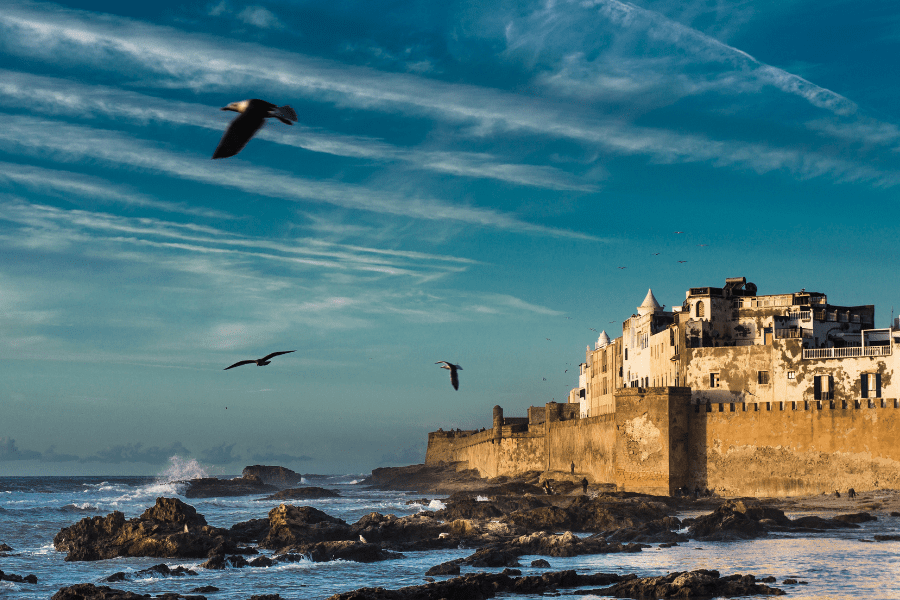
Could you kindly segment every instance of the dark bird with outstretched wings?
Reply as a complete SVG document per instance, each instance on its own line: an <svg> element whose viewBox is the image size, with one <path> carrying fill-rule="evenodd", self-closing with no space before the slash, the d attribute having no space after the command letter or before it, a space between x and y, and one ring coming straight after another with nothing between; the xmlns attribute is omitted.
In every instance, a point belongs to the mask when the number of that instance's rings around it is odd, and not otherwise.
<svg viewBox="0 0 900 600"><path fill-rule="evenodd" d="M458 376L458 371L463 370L461 366L444 361L439 361L434 364L442 364L441 369L448 369L450 372L450 377L451 383L454 389L458 390L459 385Z"/></svg>
<svg viewBox="0 0 900 600"><path fill-rule="evenodd" d="M240 361L229 366L224 369L225 370L231 369L235 367L254 363L258 366L265 366L270 364L272 358L279 355L295 352L296 351L282 351L271 353L262 358L258 359L253 359Z"/></svg>
<svg viewBox="0 0 900 600"><path fill-rule="evenodd" d="M295 111L288 105L280 106L258 99L250 99L229 104L220 110L238 112L239 116L233 120L221 139L212 157L214 159L230 157L239 153L254 135L264 124L267 118L276 118L287 125L291 125L298 120Z"/></svg>

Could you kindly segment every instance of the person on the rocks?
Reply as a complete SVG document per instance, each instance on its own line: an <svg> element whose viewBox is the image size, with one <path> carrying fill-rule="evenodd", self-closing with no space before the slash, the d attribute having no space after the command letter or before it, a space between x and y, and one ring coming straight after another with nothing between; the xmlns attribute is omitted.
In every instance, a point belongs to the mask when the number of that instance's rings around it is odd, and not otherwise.
<svg viewBox="0 0 900 600"><path fill-rule="evenodd" d="M841 496L840 492L836 490L834 494L835 494L835 498L840 498Z"/></svg>
<svg viewBox="0 0 900 600"><path fill-rule="evenodd" d="M588 481L585 476L585 478L583 478L581 482L583 490L583 494L587 494L588 485Z"/></svg>
<svg viewBox="0 0 900 600"><path fill-rule="evenodd" d="M853 487L848 490L848 497L851 498L855 498L857 494L856 493Z"/></svg>
<svg viewBox="0 0 900 600"><path fill-rule="evenodd" d="M575 465L574 460L571 464L570 469L571 474L574 475L575 467Z"/></svg>

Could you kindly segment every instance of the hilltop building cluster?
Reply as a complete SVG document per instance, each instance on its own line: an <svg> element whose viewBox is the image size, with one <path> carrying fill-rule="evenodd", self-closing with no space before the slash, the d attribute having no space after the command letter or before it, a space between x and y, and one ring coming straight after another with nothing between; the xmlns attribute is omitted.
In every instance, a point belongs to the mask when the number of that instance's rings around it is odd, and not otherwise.
<svg viewBox="0 0 900 600"><path fill-rule="evenodd" d="M622 490L669 494L680 488L709 488L726 495L778 495L900 487L900 378L900 318L886 328L875 328L874 305L842 306L829 304L825 293L805 291L759 296L757 286L742 277L726 279L724 287L689 288L681 305L666 310L649 291L637 311L622 323L622 336L612 339L603 331L580 366L578 386L571 391L567 402L529 408L527 418L504 418L501 406L493 408L493 427L485 431L430 433L426 462L452 461L494 476L540 469L548 478L583 478Z"/></svg>

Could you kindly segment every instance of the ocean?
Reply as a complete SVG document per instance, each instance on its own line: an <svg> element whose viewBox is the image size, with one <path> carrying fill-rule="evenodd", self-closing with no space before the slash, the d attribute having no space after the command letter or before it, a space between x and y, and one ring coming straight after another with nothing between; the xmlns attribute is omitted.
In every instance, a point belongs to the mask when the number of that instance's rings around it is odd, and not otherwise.
<svg viewBox="0 0 900 600"><path fill-rule="evenodd" d="M194 462L180 464L159 477L0 477L0 540L14 549L0 560L0 569L8 574L37 575L37 584L0 582L0 598L48 599L60 588L77 583L92 583L154 596L166 592L189 594L194 587L215 586L221 591L203 593L210 600L245 600L256 594L280 594L285 600L326 598L340 592L371 586L394 588L425 583L424 574L433 565L472 554L469 548L405 553L405 558L369 564L340 561L317 563L306 561L263 568L207 570L198 567L205 559L169 560L154 558L124 558L91 562L66 562L51 542L59 530L87 517L121 511L128 519L139 515L154 504L157 497L178 497L195 507L211 525L227 528L238 522L263 517L281 502L261 500L255 497L186 499L179 479L203 475ZM878 521L863 523L859 529L812 534L778 534L759 540L725 543L691 541L669 549L649 548L640 553L577 556L566 558L546 557L553 571L571 569L583 572L631 573L644 577L700 568L719 570L723 575L737 573L777 577L775 585L787 591L790 599L900 599L900 542L870 542L876 534L900 535L900 518L878 514ZM302 484L338 490L342 497L300 502L352 523L372 511L400 516L443 507L439 500L408 505L408 500L422 498L421 494L372 490L359 483L365 475L312 476ZM134 572L161 563L195 569L198 576L131 578L113 583L103 581L116 572ZM537 556L520 558L522 574L539 574L547 570L528 567ZM809 582L805 585L781 585L787 577ZM574 598L597 598L572 589ZM787 513L792 518L817 512ZM537 596L508 596L525 600ZM476 570L500 572L500 568Z"/></svg>

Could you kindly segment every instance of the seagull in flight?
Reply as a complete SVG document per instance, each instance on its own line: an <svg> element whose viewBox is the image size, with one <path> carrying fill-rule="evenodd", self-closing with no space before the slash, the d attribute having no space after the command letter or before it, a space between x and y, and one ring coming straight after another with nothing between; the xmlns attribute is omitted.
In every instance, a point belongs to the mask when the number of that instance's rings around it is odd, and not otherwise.
<svg viewBox="0 0 900 600"><path fill-rule="evenodd" d="M678 234L682 234L685 232L681 231L676 231L673 233Z"/></svg>
<svg viewBox="0 0 900 600"><path fill-rule="evenodd" d="M444 361L439 361L434 364L442 364L441 369L447 369L450 371L450 375L451 383L454 389L458 390L459 385L458 376L458 371L463 370L461 366Z"/></svg>
<svg viewBox="0 0 900 600"><path fill-rule="evenodd" d="M708 245L706 244L697 244L697 246L702 247L704 247Z"/></svg>
<svg viewBox="0 0 900 600"><path fill-rule="evenodd" d="M625 269L628 267L620 266L619 265L618 269Z"/></svg>
<svg viewBox="0 0 900 600"><path fill-rule="evenodd" d="M212 157L213 159L226 158L238 154L254 135L264 124L267 118L276 118L287 125L291 125L298 120L295 111L287 105L281 107L259 99L250 99L237 102L233 102L222 108L223 111L233 111L240 114L230 124L220 141Z"/></svg>
<svg viewBox="0 0 900 600"><path fill-rule="evenodd" d="M680 260L677 262L681 263L685 263L688 261L684 260Z"/></svg>
<svg viewBox="0 0 900 600"><path fill-rule="evenodd" d="M258 366L265 366L270 364L270 359L276 356L289 353L296 352L292 350L293 351L286 351L274 352L269 354L262 358L258 359L253 359L240 361L224 369L225 370L244 365L254 363Z"/></svg>

